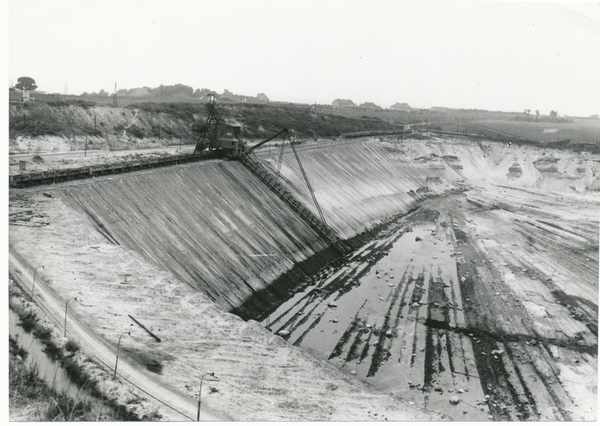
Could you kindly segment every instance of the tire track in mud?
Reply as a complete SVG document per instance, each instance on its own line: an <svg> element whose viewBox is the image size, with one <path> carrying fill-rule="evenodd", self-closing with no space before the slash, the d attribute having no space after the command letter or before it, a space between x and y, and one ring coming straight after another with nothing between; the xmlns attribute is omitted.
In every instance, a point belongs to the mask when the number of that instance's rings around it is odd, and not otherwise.
<svg viewBox="0 0 600 426"><path fill-rule="evenodd" d="M552 363L536 354L537 346L556 345L591 354L597 354L597 345L587 346L579 344L575 348L563 340L544 338L537 333L532 323L527 319L526 310L519 300L508 305L506 301L500 298L493 299L497 305L493 307L481 298L492 298L497 285L506 287L500 277L498 284L483 281L480 275L484 270L471 266L480 263L490 272L490 278L496 282L496 270L459 227L465 225L464 217L453 218L456 241L462 241L465 263L457 262L457 269L466 322L466 327L458 328L453 331L469 335L481 386L486 395L487 404L490 413L495 420L537 420L550 415L558 420L572 420L564 404L571 401L554 374L548 375L543 372L552 369ZM502 312L499 326L490 322L489 314L494 314ZM517 319L521 321L522 325L508 328L514 331L508 334L503 327ZM510 344L524 348L525 357L512 351ZM488 305L492 312L484 312ZM429 324L436 326L446 326L438 323ZM531 269L531 263L523 266Z"/></svg>
<svg viewBox="0 0 600 426"><path fill-rule="evenodd" d="M390 349L397 334L395 331L400 321L402 303L406 294L408 286L408 280L412 275L412 269L409 273L409 267L404 272L398 284L390 294L387 299L390 303L382 326L379 332L379 337L375 345L375 349L371 359L371 364L367 373L367 377L374 377L382 363L387 361L391 356ZM390 321L393 317L393 326L390 326ZM394 310L396 310L396 315L392 315ZM399 297L402 289L402 298ZM366 354L361 360L366 359ZM389 345L385 344L389 339ZM397 303L399 298L401 303Z"/></svg>

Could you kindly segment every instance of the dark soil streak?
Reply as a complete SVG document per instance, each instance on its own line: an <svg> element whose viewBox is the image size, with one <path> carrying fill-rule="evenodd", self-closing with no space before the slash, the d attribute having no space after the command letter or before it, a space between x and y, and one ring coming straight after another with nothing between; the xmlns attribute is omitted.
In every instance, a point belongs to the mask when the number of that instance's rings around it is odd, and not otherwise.
<svg viewBox="0 0 600 426"><path fill-rule="evenodd" d="M347 363L359 357L359 349L361 345L364 341L361 337L363 333L360 330L356 335L348 351L345 361ZM371 337L372 331L370 331L367 339L367 343Z"/></svg>
<svg viewBox="0 0 600 426"><path fill-rule="evenodd" d="M572 421L571 417L565 409L564 405L560 397L556 393L551 383L549 383L548 379L544 373L540 371L536 363L532 362L531 364L536 374L539 379L544 385L552 400L555 408L559 411L564 421Z"/></svg>
<svg viewBox="0 0 600 426"><path fill-rule="evenodd" d="M299 346L306 335L310 332L319 324L325 313L326 312L322 312L316 319L305 331L293 344L295 346ZM310 312L305 318L305 319L298 324L297 324L295 328L296 328L307 320L310 315ZM312 312L314 309L310 311Z"/></svg>
<svg viewBox="0 0 600 426"><path fill-rule="evenodd" d="M415 332L411 351L411 358L410 363L411 367L414 365L415 359L417 356L417 344L418 340L417 335ZM416 321L412 324L414 324L416 330Z"/></svg>
<svg viewBox="0 0 600 426"><path fill-rule="evenodd" d="M351 322L346 330L331 353L328 359L330 360L339 356L343 353L343 349L344 347L350 339L351 335L357 330L357 323L356 319Z"/></svg>
<svg viewBox="0 0 600 426"><path fill-rule="evenodd" d="M516 375L524 391L524 395L526 398L529 406L532 408L532 412L524 407L520 397L514 398L515 402L519 401L518 407L520 407L521 414L524 418L524 420L529 419L532 414L533 413L537 412L537 406L532 394L528 387L523 378L522 373L517 363L513 361L513 367L516 373ZM505 344L505 349L508 356L511 360L515 358L513 354L512 349L509 344ZM518 395L516 392L515 390L515 394Z"/></svg>
<svg viewBox="0 0 600 426"><path fill-rule="evenodd" d="M388 349L384 350L387 334L390 329L390 322L393 310L397 308L397 313L394 319L394 324L398 324L402 305L397 305L401 290L404 289L403 296L406 294L407 285L406 285L408 270L405 271L399 283L390 294L391 300L388 310L385 316L384 322L379 332L379 336L372 358L371 364L368 372L367 377L371 377L375 375L382 363L388 360L390 356L390 353ZM390 347L393 340L394 339L390 339Z"/></svg>
<svg viewBox="0 0 600 426"><path fill-rule="evenodd" d="M433 336L434 331L431 327L427 327L425 340L426 342L425 350L424 371L424 377L423 392L430 392L433 390L434 382L434 377L437 370L434 365L439 362L439 358L437 352L434 347Z"/></svg>
<svg viewBox="0 0 600 426"><path fill-rule="evenodd" d="M366 299L356 313L353 320L350 323L328 358L330 360L341 355L344 347L350 339L353 333L359 329L358 314L362 309L368 300Z"/></svg>

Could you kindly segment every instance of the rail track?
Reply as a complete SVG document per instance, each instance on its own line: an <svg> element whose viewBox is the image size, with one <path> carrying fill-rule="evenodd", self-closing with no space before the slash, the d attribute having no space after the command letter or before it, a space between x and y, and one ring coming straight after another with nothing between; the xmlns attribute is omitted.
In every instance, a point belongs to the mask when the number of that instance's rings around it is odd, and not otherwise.
<svg viewBox="0 0 600 426"><path fill-rule="evenodd" d="M218 158L219 154L215 151L214 153L196 154L183 154L167 157L143 159L131 161L114 162L112 163L71 168L59 169L42 172L13 175L9 177L9 186L13 188L21 188L49 184L53 184L67 181L84 179L108 175L132 172L140 170L170 166L213 159Z"/></svg>

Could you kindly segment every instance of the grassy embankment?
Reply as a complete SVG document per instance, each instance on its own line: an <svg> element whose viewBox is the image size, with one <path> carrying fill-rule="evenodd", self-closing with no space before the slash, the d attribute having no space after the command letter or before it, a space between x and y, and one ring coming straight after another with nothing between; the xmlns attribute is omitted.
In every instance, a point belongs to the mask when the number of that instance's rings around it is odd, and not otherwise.
<svg viewBox="0 0 600 426"><path fill-rule="evenodd" d="M29 354L24 348L19 347L17 340L9 336L9 397L10 417L12 421L145 421L159 420L160 416L157 412L147 415L139 416L131 409L136 401L129 399L125 405L116 400L114 395L109 397L101 388L97 374L94 378L89 370L91 359L83 354L77 341L71 338L65 341L61 340L58 333L51 324L43 320L39 309L25 300L21 291L11 278L9 287L10 309L19 317L19 325L26 333L32 333L42 345L47 356L60 364L72 382L81 390L89 394L92 398L73 398L64 391L60 392L50 387L38 374L36 366L29 366L24 362ZM101 410L99 404L109 410Z"/></svg>
<svg viewBox="0 0 600 426"><path fill-rule="evenodd" d="M223 117L235 119L243 125L242 138L260 141L284 128L295 129L298 139L335 138L346 133L373 130L388 130L399 124L412 123L416 127L478 135L484 139L579 151L598 152L600 144L600 119L569 118L570 122L551 122L548 117L541 116L537 119L524 120L522 114L475 110L448 110L444 112L416 109L410 111L372 110L361 108L335 109L328 105L304 105L272 102L267 104L222 103L217 106ZM9 120L9 136L12 151L24 150L22 146L13 146L17 137L34 138L56 137L64 140L62 145L49 148L56 150L82 150L87 142L87 149L108 149L115 150L145 148L194 143L199 135L193 130L205 122L205 103L172 97L158 98L122 98L118 107L95 99L73 97L60 100L27 104L11 104ZM31 147L34 151L40 145Z"/></svg>
<svg viewBox="0 0 600 426"><path fill-rule="evenodd" d="M204 124L206 117L205 105L200 103L138 103L125 106L99 105L85 100L74 100L14 105L10 105L9 138L13 142L18 136L31 138L52 136L68 140L72 150L83 149L87 137L88 149L120 149L139 148L143 139L146 145L151 139L157 146L174 145L181 143L193 143L199 135L194 132L194 124ZM350 118L330 113L317 115L310 108L284 105L232 104L218 105L218 109L224 118L234 119L243 124L243 138L259 140L272 135L283 128L295 129L298 138L334 138L344 133L370 130L393 129L392 125L382 120L374 118Z"/></svg>

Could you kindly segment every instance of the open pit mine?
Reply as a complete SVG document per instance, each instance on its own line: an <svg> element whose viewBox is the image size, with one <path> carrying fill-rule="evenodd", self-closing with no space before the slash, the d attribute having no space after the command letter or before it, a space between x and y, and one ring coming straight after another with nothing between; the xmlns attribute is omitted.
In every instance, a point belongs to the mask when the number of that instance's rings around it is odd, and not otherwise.
<svg viewBox="0 0 600 426"><path fill-rule="evenodd" d="M597 419L599 179L600 155L454 138L414 138L389 135L333 141L266 144L249 152L237 144L230 158L206 158L105 174L106 166L89 167L65 182L42 176L33 185L10 189L10 276L60 320L69 299L68 335L80 341L88 358L111 374L119 352L119 369L107 390L129 385L158 408L164 420L195 420L201 399L203 420L382 421L591 421ZM212 124L235 140L236 124L216 121Z"/></svg>

